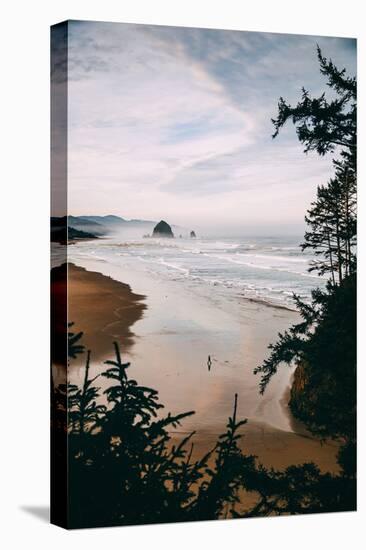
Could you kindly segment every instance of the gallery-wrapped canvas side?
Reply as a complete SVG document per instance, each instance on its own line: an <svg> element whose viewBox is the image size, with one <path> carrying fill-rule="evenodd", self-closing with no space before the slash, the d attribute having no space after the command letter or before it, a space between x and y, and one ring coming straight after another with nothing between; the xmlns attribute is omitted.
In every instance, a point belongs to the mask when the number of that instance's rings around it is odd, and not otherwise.
<svg viewBox="0 0 366 550"><path fill-rule="evenodd" d="M67 456L67 360L68 356L67 335L67 183L67 57L68 23L64 22L51 27L51 229L51 386L51 523L64 527L68 525Z"/></svg>

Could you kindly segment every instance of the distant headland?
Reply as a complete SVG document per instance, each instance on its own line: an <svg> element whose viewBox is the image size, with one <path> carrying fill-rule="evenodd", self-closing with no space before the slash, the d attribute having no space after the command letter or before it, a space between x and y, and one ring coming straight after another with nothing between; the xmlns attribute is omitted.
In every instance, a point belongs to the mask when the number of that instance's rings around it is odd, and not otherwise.
<svg viewBox="0 0 366 550"><path fill-rule="evenodd" d="M62 243L86 239L95 239L109 235L124 230L141 230L141 237L148 238L152 237L175 238L174 231L175 229L180 238L184 237L181 232L183 228L176 225L171 225L163 219L157 223L156 221L140 219L127 219L114 215L88 215L76 216L70 215L61 217L51 217L51 241ZM185 228L184 232L186 237L195 238L196 236L195 231L189 231Z"/></svg>

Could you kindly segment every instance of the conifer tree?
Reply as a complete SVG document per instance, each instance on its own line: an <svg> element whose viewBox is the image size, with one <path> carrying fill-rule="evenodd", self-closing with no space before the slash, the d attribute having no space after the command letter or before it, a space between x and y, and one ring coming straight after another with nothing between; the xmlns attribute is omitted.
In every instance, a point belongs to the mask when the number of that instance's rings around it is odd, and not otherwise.
<svg viewBox="0 0 366 550"><path fill-rule="evenodd" d="M296 365L295 378L301 376L302 391L299 395L292 394L290 405L294 414L304 422L312 432L323 437L342 438L343 444L339 456L339 462L347 466L348 477L355 478L355 470L356 416L356 188L357 177L356 162L357 141L356 137L357 91L356 79L346 76L346 70L338 70L331 60L327 61L318 47L318 56L321 73L327 77L327 83L337 97L328 101L323 93L319 98L313 98L304 89L301 101L293 108L280 97L278 116L273 121L276 136L287 121L293 120L299 140L305 145L305 152L315 150L321 155L334 152L333 163L335 174L326 184L318 185L317 196L305 218L308 225L302 248L312 250L316 257L309 269L321 275L330 275L325 290L316 289L312 294L311 304L305 303L295 296L295 301L303 320L279 336L278 342L270 345L271 355L253 372L261 374L260 390L262 394L270 380L282 364Z"/></svg>
<svg viewBox="0 0 366 550"><path fill-rule="evenodd" d="M345 69L340 70L329 60L323 56L321 50L318 45L317 54L320 66L320 71L327 79L327 85L336 95L335 99L328 100L325 93L315 98L303 87L301 100L294 108L281 97L278 104L278 117L272 120L275 130L273 137L277 136L281 128L290 120L294 123L299 141L305 146L304 152L315 151L319 154L323 155L330 152L334 152L337 147L341 147L345 155L349 155L349 160L355 165L355 157L352 153L356 150L357 138L357 83L355 77L348 77Z"/></svg>

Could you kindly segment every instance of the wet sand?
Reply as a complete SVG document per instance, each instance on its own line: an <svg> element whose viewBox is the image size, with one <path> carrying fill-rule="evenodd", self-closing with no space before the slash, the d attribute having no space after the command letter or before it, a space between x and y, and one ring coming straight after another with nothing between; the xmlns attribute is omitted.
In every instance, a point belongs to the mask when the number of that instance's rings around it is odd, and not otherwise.
<svg viewBox="0 0 366 550"><path fill-rule="evenodd" d="M253 370L268 354L267 345L276 339L278 332L286 329L298 318L297 313L246 300L223 307L216 295L203 297L195 293L195 289L164 282L144 273L123 271L103 262L85 259L82 263L89 271L72 265L70 271L69 318L75 321L75 329L85 330L85 342L94 352L91 375L99 374L103 370L102 361L113 355L112 341L119 338L123 357L131 362L130 375L143 384L158 390L161 403L165 405L162 414L194 410L197 414L186 419L172 435L177 441L194 429L195 454L201 455L214 445L218 435L224 431L228 417L232 412L234 394L239 393L238 417L248 419L247 425L243 427L241 446L247 454L254 454L266 466L277 468L313 461L324 471L337 471L336 457L337 447L333 442L324 444L309 435L304 428L293 421L287 406L286 393L289 387L292 370L283 368L273 380L264 396L260 396L258 390L259 378L253 375ZM78 384L82 382L83 370L75 365L69 372L71 381ZM210 371L207 366L208 353L212 362ZM99 377L98 386L109 382ZM117 280L129 282L131 287Z"/></svg>
<svg viewBox="0 0 366 550"><path fill-rule="evenodd" d="M69 262L67 269L68 285L67 289L68 297L68 321L74 323L72 330L76 332L83 331L82 343L86 348L92 350L92 360L104 359L108 356L113 348L113 342L117 341L125 350L133 344L133 333L131 328L136 321L141 318L146 307L143 301L145 296L133 293L130 286L96 272L88 271ZM53 295L59 296L64 293L62 289L66 270L66 263L53 269L51 290ZM62 326L56 325L57 336L61 336Z"/></svg>

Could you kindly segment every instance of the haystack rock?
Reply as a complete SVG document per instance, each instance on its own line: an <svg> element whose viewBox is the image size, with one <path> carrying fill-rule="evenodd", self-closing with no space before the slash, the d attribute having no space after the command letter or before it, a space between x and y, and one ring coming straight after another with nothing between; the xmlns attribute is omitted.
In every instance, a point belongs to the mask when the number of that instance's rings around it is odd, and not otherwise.
<svg viewBox="0 0 366 550"><path fill-rule="evenodd" d="M194 232L193 229L190 233L190 238L196 238L195 230Z"/></svg>
<svg viewBox="0 0 366 550"><path fill-rule="evenodd" d="M161 220L154 228L152 236L157 237L174 238L174 235L171 228L169 224L163 220Z"/></svg>

